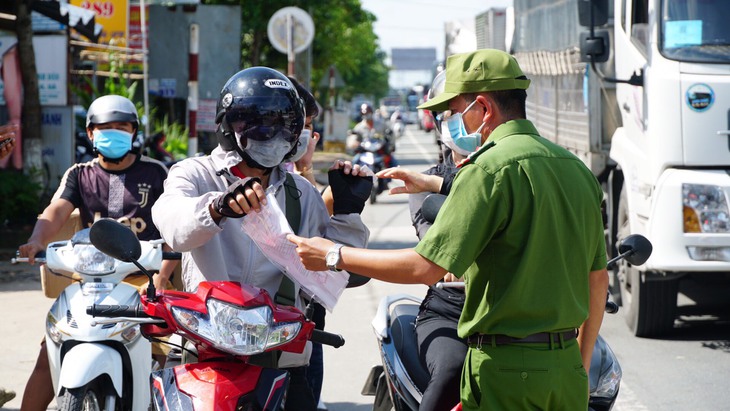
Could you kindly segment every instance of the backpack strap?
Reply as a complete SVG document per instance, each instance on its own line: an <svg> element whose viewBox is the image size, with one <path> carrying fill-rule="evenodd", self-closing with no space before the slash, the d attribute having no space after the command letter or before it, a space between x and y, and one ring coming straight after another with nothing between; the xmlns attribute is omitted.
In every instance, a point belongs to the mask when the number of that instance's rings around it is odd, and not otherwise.
<svg viewBox="0 0 730 411"><path fill-rule="evenodd" d="M301 204L299 199L301 195L291 174L286 172L286 180L284 184L285 196L285 212L286 218L294 233L298 235L301 223ZM284 275L274 299L277 304L291 306L295 306L295 286L293 282L288 276Z"/></svg>

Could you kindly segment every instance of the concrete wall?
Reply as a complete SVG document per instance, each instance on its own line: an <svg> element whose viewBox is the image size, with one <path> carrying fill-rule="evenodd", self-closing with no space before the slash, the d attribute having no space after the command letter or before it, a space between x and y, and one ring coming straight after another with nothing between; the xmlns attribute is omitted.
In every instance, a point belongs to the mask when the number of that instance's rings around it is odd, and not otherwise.
<svg viewBox="0 0 730 411"><path fill-rule="evenodd" d="M199 99L217 99L223 85L229 77L241 68L240 58L241 20L240 6L198 5L194 12L185 12L182 7L167 8L163 6L155 5L149 7L149 77L151 81L157 80L161 87L174 88L174 98L188 98L188 56L190 39L189 26L194 23L199 24Z"/></svg>

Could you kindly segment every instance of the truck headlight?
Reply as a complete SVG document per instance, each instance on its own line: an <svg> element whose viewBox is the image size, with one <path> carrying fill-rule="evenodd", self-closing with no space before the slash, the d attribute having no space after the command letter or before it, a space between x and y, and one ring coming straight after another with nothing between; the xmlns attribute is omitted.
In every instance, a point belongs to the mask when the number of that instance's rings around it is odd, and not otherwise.
<svg viewBox="0 0 730 411"><path fill-rule="evenodd" d="M683 225L685 233L730 233L730 212L728 208L726 196L722 187L711 185L689 184L682 184L683 202L683 213L684 223Z"/></svg>
<svg viewBox="0 0 730 411"><path fill-rule="evenodd" d="M174 318L183 328L200 336L214 345L217 349L238 355L251 355L260 353L269 348L282 344L291 340L296 336L301 328L300 322L273 324L271 307L263 306L252 308L245 308L233 305L211 298L206 302L208 314L173 306L172 311Z"/></svg>

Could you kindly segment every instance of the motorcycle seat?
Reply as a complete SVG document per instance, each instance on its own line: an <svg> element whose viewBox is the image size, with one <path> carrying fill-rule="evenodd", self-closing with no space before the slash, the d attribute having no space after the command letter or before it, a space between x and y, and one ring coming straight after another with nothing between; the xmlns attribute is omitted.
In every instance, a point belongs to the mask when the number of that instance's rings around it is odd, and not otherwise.
<svg viewBox="0 0 730 411"><path fill-rule="evenodd" d="M415 322L419 309L419 305L411 304L399 304L393 308L391 316L391 334L394 346L400 358L410 377L422 394L430 381L430 374L420 360L417 347L417 339L415 331Z"/></svg>

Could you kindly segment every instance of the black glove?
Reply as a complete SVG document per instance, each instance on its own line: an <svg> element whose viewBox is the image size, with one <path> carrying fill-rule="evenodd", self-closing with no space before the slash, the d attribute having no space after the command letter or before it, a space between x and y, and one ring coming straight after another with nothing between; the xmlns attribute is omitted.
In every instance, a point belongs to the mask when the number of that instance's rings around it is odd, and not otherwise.
<svg viewBox="0 0 730 411"><path fill-rule="evenodd" d="M346 174L340 169L328 171L328 177L334 201L333 206L333 210L334 214L340 214L361 213L373 187L373 178L370 176L355 176Z"/></svg>
<svg viewBox="0 0 730 411"><path fill-rule="evenodd" d="M230 199L235 199L237 194L244 194L246 188L250 187L255 183L260 183L260 179L253 177L255 178L241 179L230 185L225 192L215 199L212 204L214 208L220 215L231 218L240 218L246 215L244 213L238 214L232 210L228 204Z"/></svg>

